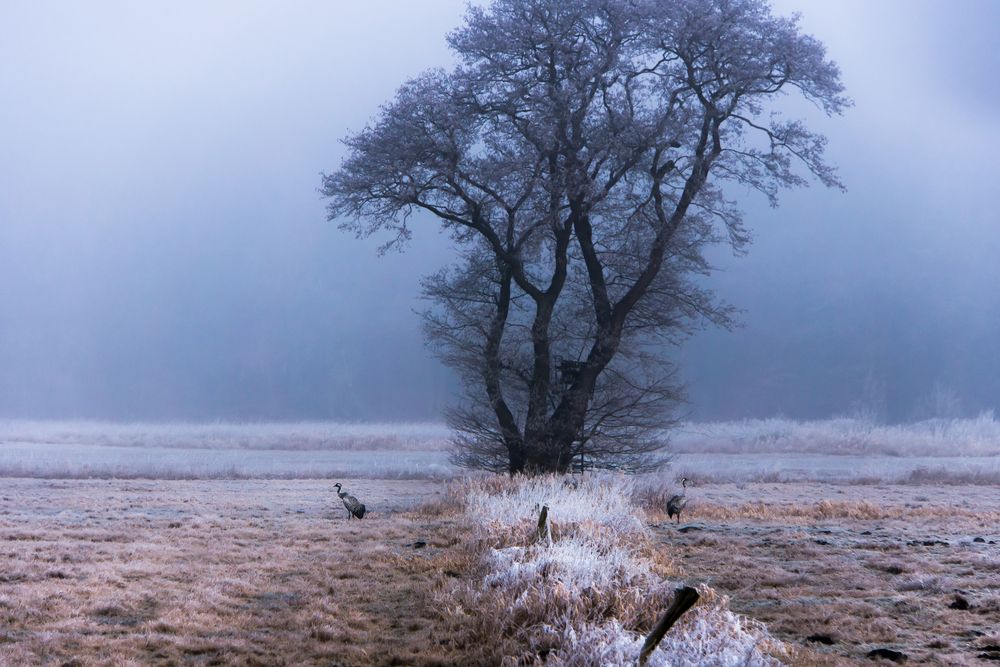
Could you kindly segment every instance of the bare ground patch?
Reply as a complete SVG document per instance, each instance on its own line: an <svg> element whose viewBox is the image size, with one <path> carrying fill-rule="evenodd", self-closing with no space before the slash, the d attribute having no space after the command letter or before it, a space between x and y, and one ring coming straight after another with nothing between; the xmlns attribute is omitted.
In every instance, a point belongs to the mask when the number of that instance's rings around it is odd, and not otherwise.
<svg viewBox="0 0 1000 667"><path fill-rule="evenodd" d="M731 608L766 623L773 634L800 647L798 661L802 664L872 664L866 654L877 648L890 648L907 654L911 662L944 665L979 665L1000 657L987 650L998 645L996 628L1000 628L1000 493L978 486L841 486L817 484L708 484L688 489L689 504L680 527L668 523L665 515L655 511L649 513L662 545L669 549L691 581L703 581L731 597Z"/></svg>
<svg viewBox="0 0 1000 667"><path fill-rule="evenodd" d="M454 548L463 530L445 504L436 510L412 511L415 503L443 497L443 484L430 482L357 480L345 485L368 504L370 513L363 521L349 521L326 481L60 481L0 479L0 559L0 664L173 665L262 665L287 664L364 665L428 665L469 664L461 635L436 620L433 601L436 592L466 570L462 551Z"/></svg>

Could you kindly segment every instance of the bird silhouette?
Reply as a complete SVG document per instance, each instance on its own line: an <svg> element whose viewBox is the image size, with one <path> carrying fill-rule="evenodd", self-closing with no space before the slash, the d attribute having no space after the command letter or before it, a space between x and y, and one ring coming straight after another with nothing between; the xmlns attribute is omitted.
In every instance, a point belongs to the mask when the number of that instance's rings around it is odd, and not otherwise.
<svg viewBox="0 0 1000 667"><path fill-rule="evenodd" d="M359 502L357 498L342 490L340 482L333 485L337 488L337 494L342 500L344 505L348 512L348 521L353 517L362 519L366 511L366 507L363 503Z"/></svg>

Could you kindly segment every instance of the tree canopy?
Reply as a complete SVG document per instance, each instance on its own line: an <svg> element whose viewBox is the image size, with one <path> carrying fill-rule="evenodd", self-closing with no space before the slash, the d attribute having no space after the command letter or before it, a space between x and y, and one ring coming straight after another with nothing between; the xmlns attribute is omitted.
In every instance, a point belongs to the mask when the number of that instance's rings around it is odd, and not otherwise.
<svg viewBox="0 0 1000 667"><path fill-rule="evenodd" d="M513 472L567 471L578 454L598 466L639 469L653 465L659 442L650 433L668 423L679 394L664 350L702 320L726 325L732 313L693 279L711 269L702 254L708 245L724 241L740 252L750 240L736 203L725 194L730 182L761 192L774 205L781 189L807 184L809 175L827 186L841 187L832 168L824 161L825 137L778 113L781 95L795 93L832 115L848 106L837 68L818 41L801 32L795 18L776 17L764 0L496 0L487 7L470 7L463 25L447 37L461 63L451 71L432 70L404 84L368 127L345 140L349 152L338 170L322 179L331 219L359 235L390 232L387 248L406 241L412 223L435 220L450 231L463 260L425 280L425 294L435 302L426 314L427 331L445 359L463 376L469 397L450 414L461 464Z"/></svg>

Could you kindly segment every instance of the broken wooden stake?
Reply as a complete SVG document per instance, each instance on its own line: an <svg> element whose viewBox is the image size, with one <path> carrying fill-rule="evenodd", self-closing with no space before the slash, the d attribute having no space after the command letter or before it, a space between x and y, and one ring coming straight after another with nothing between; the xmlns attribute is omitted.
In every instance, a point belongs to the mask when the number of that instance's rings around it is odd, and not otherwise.
<svg viewBox="0 0 1000 667"><path fill-rule="evenodd" d="M640 652L638 666L643 667L647 662L649 657L658 645L666 633L678 619L692 607L699 600L699 594L694 588L686 586L677 590L672 604L646 639Z"/></svg>

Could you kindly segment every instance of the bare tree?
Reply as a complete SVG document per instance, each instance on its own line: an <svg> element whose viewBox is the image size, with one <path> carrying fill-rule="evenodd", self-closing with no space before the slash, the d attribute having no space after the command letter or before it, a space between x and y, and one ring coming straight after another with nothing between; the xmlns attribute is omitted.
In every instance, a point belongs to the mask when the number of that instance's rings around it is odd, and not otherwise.
<svg viewBox="0 0 1000 667"><path fill-rule="evenodd" d="M470 7L464 24L448 37L461 62L453 71L431 71L405 84L369 128L345 140L350 152L337 172L323 176L330 217L361 236L389 230L388 248L409 239L411 213L424 212L448 228L463 257L460 263L425 280L425 292L437 305L427 315L427 331L470 388L468 401L451 412L461 463L512 472L567 471L575 455L586 452L597 465L640 469L651 464L656 445L649 430L664 425L678 396L662 351L701 320L725 324L731 314L692 280L710 269L702 253L709 244L725 241L740 252L749 240L738 209L722 190L727 182L754 188L775 204L780 189L808 183L795 166L829 186L841 185L823 158L825 139L798 122L781 120L772 105L784 92L796 92L828 114L840 113L847 104L837 70L818 41L800 33L795 20L773 17L765 0L495 0L488 8Z"/></svg>

